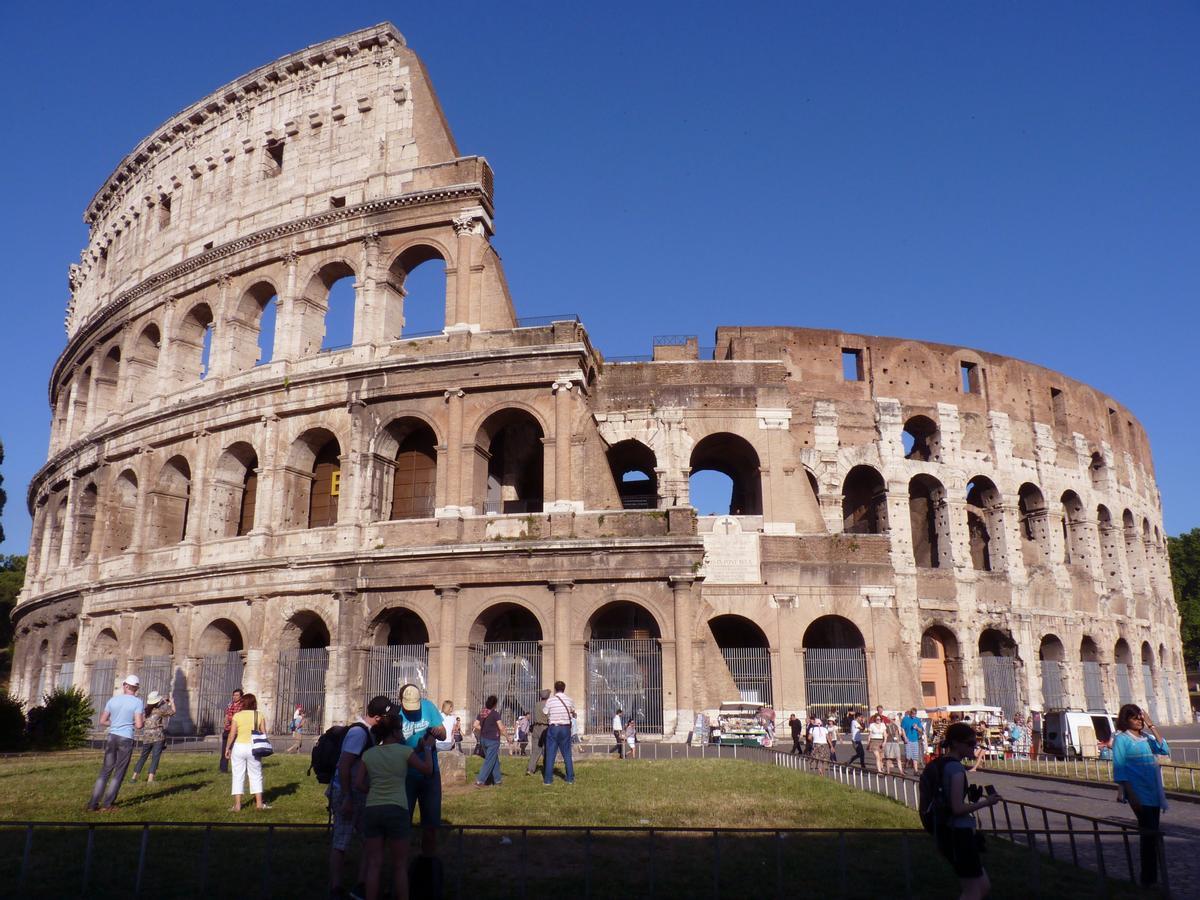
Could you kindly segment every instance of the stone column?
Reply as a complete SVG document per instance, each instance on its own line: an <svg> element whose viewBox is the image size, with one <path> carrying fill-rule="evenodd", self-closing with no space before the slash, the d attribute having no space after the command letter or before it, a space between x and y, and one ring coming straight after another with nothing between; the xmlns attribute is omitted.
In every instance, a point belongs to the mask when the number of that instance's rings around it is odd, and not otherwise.
<svg viewBox="0 0 1200 900"><path fill-rule="evenodd" d="M272 361L281 360L294 361L298 359L300 346L303 318L306 312L307 302L299 296L300 288L298 284L298 254L290 250L284 257L285 271L284 285L281 296L277 298L276 326L272 356Z"/></svg>
<svg viewBox="0 0 1200 900"><path fill-rule="evenodd" d="M456 649L457 610L460 587L455 584L435 587L435 591L441 600L439 630L439 667L437 683L433 687L433 696L452 700L456 709L465 705L465 680L463 685L464 695L460 700L454 680Z"/></svg>
<svg viewBox="0 0 1200 900"><path fill-rule="evenodd" d="M453 219L453 225L457 239L457 243L454 264L455 273L454 298L447 297L446 327L464 330L476 330L480 325L478 312L471 308L472 269L473 253L479 237L483 234L483 223L473 209Z"/></svg>
<svg viewBox="0 0 1200 900"><path fill-rule="evenodd" d="M553 500L547 507L548 511L573 511L576 506L572 499L571 470L572 426L572 400L571 395L572 383L568 378L554 381L551 387L555 400L555 413L553 447L553 473L554 477Z"/></svg>
<svg viewBox="0 0 1200 900"><path fill-rule="evenodd" d="M67 504L64 517L62 538L59 557L56 563L60 571L65 572L69 571L73 561L73 554L77 521L79 498L81 491L80 478L72 478L68 484L67 495Z"/></svg>
<svg viewBox="0 0 1200 900"><path fill-rule="evenodd" d="M692 622L692 591L695 580L691 575L681 576L670 576L669 580L673 595L674 614L676 679L676 733L686 736L694 721L692 678L693 635Z"/></svg>
<svg viewBox="0 0 1200 900"><path fill-rule="evenodd" d="M447 419L446 442L444 456L445 472L443 496L441 498L442 506L435 510L435 516L445 516L449 517L462 515L466 493L462 485L463 473L464 444L463 437L463 399L466 393L460 389L451 389L444 392L444 398L447 405Z"/></svg>
<svg viewBox="0 0 1200 900"><path fill-rule="evenodd" d="M553 609L554 672L553 679L570 683L570 672L571 598L574 587L574 581L551 581L548 585L554 596Z"/></svg>
<svg viewBox="0 0 1200 900"><path fill-rule="evenodd" d="M379 344L385 343L398 335L384 335L380 292L378 288L377 265L379 253L380 233L374 232L365 236L362 242L362 251L361 275L358 280L353 327L353 343L356 345L364 343Z"/></svg>
<svg viewBox="0 0 1200 900"><path fill-rule="evenodd" d="M328 660L326 674L326 682L324 723L317 723L322 731L333 724L350 721L350 708L347 701L347 692L348 672L350 657L348 648L341 646L329 646L328 651Z"/></svg>

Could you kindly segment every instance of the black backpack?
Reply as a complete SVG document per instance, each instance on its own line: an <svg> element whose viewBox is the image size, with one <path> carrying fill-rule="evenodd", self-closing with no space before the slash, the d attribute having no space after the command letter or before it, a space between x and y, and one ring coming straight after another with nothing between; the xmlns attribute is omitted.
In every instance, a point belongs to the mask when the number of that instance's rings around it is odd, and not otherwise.
<svg viewBox="0 0 1200 900"><path fill-rule="evenodd" d="M920 776L918 795L918 811L922 825L928 833L934 834L948 827L950 816L950 808L944 785L945 775L945 768L951 757L943 755L936 758L925 767Z"/></svg>
<svg viewBox="0 0 1200 900"><path fill-rule="evenodd" d="M322 784L330 784L334 776L341 755L343 742L350 729L357 726L369 731L363 723L357 722L350 725L333 726L323 733L312 749L308 774L316 773L317 781Z"/></svg>

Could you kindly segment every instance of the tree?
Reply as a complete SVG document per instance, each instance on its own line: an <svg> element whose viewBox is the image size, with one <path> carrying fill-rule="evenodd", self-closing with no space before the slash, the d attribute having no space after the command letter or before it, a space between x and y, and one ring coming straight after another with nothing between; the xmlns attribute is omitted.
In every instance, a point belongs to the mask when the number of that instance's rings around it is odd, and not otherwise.
<svg viewBox="0 0 1200 900"><path fill-rule="evenodd" d="M1193 664L1200 660L1200 527L1176 537L1168 537L1168 548L1176 601L1181 618L1181 635L1185 659Z"/></svg>
<svg viewBox="0 0 1200 900"><path fill-rule="evenodd" d="M0 683L5 682L11 666L13 633L11 618L11 612L24 583L27 556L0 556Z"/></svg>
<svg viewBox="0 0 1200 900"><path fill-rule="evenodd" d="M0 474L0 543L4 542L4 533L2 521L2 517L6 499L6 493L3 488L3 476ZM3 464L4 454L3 443L0 440L0 464Z"/></svg>

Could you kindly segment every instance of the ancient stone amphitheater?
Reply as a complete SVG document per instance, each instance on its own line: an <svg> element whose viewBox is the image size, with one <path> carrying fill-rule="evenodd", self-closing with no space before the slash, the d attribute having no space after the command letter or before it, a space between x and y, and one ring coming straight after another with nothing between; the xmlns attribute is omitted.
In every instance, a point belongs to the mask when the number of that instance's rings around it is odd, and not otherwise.
<svg viewBox="0 0 1200 900"><path fill-rule="evenodd" d="M495 691L509 716L560 677L602 734L617 703L640 718L643 733L686 734L696 713L741 696L789 710L987 701L1015 710L1146 702L1162 719L1183 720L1187 708L1160 506L1146 433L1121 403L1050 369L962 347L790 327L719 327L710 349L687 337L657 338L645 359L604 359L575 316L518 319L492 241L493 173L484 157L460 155L422 63L387 23L313 46L249 73L173 116L131 150L86 208L91 239L69 274L68 339L48 385L53 421L48 460L28 489L34 527L27 584L18 606L14 690L31 703L56 684L75 684L101 701L128 670L178 699L178 731L212 731L231 687L245 685L281 727L297 703L325 724L350 717L368 697L414 678L433 699L471 710ZM406 324L406 281L419 265L444 271L444 328L415 335ZM728 509L698 516L689 491L704 476L728 483ZM331 346L332 320L341 316L349 345Z"/></svg>

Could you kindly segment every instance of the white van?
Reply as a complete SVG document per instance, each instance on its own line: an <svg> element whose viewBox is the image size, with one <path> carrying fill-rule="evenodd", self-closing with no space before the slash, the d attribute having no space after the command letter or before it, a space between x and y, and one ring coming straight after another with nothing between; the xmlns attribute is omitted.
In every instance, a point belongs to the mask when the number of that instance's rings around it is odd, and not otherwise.
<svg viewBox="0 0 1200 900"><path fill-rule="evenodd" d="M1113 716L1105 712L1087 712L1071 710L1056 710L1044 713L1042 728L1042 752L1060 759L1089 758L1109 758L1112 740L1116 730Z"/></svg>

